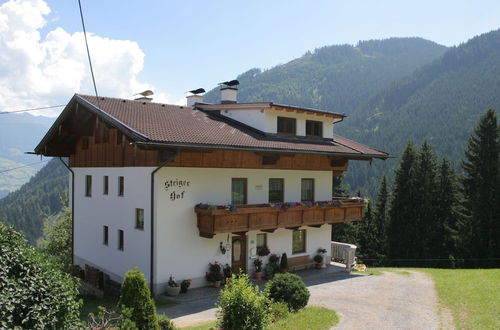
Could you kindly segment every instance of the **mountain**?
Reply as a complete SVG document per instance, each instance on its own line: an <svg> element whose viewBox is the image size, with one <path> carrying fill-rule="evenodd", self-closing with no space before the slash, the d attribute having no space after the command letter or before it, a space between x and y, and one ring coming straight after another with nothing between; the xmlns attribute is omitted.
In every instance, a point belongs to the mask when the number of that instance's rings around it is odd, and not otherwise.
<svg viewBox="0 0 500 330"><path fill-rule="evenodd" d="M0 115L0 199L8 193L17 189L23 184L46 163L40 161L38 156L24 154L28 151L32 151L36 145L41 139L55 119L42 116L36 116L26 113L14 113Z"/></svg>
<svg viewBox="0 0 500 330"><path fill-rule="evenodd" d="M490 107L500 111L500 29L476 37L456 47L451 48L439 58L415 71L412 75L396 82L370 99L353 111L353 115L339 126L338 133L389 152L398 158L409 139L420 145L425 139L430 142L437 153L452 159L456 167L463 156L463 150L475 124L483 113ZM347 177L352 187L363 187L372 186L371 191L382 173L390 174L398 161L390 160L386 162L374 162L371 166L356 164L351 167Z"/></svg>
<svg viewBox="0 0 500 330"><path fill-rule="evenodd" d="M61 209L64 202L67 198L68 186L68 170L61 163L59 159L53 159L33 177L19 189L0 199L0 221L13 225L18 230L23 230L27 238L30 242L34 242L42 235L43 220L46 216L58 213Z"/></svg>
<svg viewBox="0 0 500 330"><path fill-rule="evenodd" d="M447 48L430 41L419 38L393 38L384 40L373 40L359 42L356 46L346 45L329 46L320 48L288 63L263 71L259 69L252 69L236 77L240 82L238 97L238 102L270 101L299 106L311 107L346 113L351 116L355 109L395 81L409 75L416 69L442 55ZM214 89L205 94L205 102L220 102L218 89Z"/></svg>

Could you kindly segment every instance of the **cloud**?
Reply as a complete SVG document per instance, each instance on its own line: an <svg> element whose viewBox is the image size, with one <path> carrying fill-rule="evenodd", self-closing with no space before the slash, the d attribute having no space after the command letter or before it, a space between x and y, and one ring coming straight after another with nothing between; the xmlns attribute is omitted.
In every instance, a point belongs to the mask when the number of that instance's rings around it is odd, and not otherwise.
<svg viewBox="0 0 500 330"><path fill-rule="evenodd" d="M74 93L94 94L83 33L79 32L71 34L60 27L48 32L43 39L39 31L46 25L46 18L50 13L50 7L42 0L10 0L0 6L0 111L47 106L67 103ZM143 69L145 54L136 42L127 40L114 40L89 33L87 35L99 95L127 98L131 98L133 94L148 89L154 90L154 86L137 80L137 76ZM157 101L168 102L168 96L162 92L155 95ZM49 110L32 114L56 115L58 111Z"/></svg>

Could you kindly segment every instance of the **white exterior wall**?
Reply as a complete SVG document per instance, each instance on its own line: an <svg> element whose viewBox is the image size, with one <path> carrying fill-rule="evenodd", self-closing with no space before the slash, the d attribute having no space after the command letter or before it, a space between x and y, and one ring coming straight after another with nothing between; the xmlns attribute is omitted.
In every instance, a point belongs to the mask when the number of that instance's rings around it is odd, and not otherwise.
<svg viewBox="0 0 500 330"><path fill-rule="evenodd" d="M267 109L265 112L265 132L277 134L277 117L284 117L295 118L297 121L296 131L297 136L306 136L306 120L310 120L319 121L323 122L323 138L333 138L333 119L322 116L318 116L309 114L292 112L288 112L280 110Z"/></svg>
<svg viewBox="0 0 500 330"><path fill-rule="evenodd" d="M250 126L262 131L266 132L266 126L264 110L230 110L226 111L221 111L221 114Z"/></svg>
<svg viewBox="0 0 500 330"><path fill-rule="evenodd" d="M333 138L333 119L309 114L283 111L270 109L264 109L262 110L235 110L221 111L221 114L267 133L277 134L277 116L297 119L297 136L306 136L306 120L323 121L323 138Z"/></svg>
<svg viewBox="0 0 500 330"><path fill-rule="evenodd" d="M220 242L231 243L231 234L219 234L210 239L200 237L194 207L197 203L222 204L229 204L231 199L231 178L248 178L248 204L268 203L268 178L284 178L285 202L300 202L301 178L315 178L315 200L330 200L332 195L332 173L327 171L274 170L197 168L175 168L167 167L158 171L156 177L156 227L157 231L156 246L156 281L161 293L170 274L178 280L193 279L192 287L207 285L203 277L208 270L208 263L217 261L222 264L231 263L230 252L223 255L219 249ZM327 248L331 240L331 226L325 225L320 228L305 227L307 231L306 238L307 250L305 254L314 255L319 247ZM289 257L299 256L304 254L292 255L292 230L280 229L268 234L268 244L272 253L280 254L286 252ZM247 236L247 270L253 269L253 258L255 258L255 236L257 232L249 232ZM165 189L165 181L185 182L179 187ZM173 200L173 196L181 197Z"/></svg>
<svg viewBox="0 0 500 330"><path fill-rule="evenodd" d="M74 213L75 229L74 245L75 263L83 267L87 264L95 266L110 275L113 280L120 281L127 270L135 266L139 267L149 280L150 240L150 174L153 168L145 167L110 168L72 168L75 174L75 206ZM144 208L144 230L135 229L135 208ZM85 175L92 175L92 197L85 197ZM118 229L124 230L124 251L118 249ZM124 176L124 196L118 196L118 176ZM109 195L103 195L103 179L105 175L109 176ZM103 225L109 226L108 242L107 246L103 244Z"/></svg>

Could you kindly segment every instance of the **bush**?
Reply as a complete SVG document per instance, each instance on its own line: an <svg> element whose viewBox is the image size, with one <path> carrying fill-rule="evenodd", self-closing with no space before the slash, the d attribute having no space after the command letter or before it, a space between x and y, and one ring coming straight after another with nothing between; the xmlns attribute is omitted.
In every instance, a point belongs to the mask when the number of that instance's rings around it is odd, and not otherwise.
<svg viewBox="0 0 500 330"><path fill-rule="evenodd" d="M268 282L265 290L269 298L276 302L282 302L287 304L290 311L297 311L306 306L308 302L310 294L304 283L300 277L294 274L285 273L283 274L277 274L274 279Z"/></svg>
<svg viewBox="0 0 500 330"><path fill-rule="evenodd" d="M136 325L138 329L159 329L156 308L155 304L152 298L146 281L143 274L138 268L134 267L127 272L122 287L119 303L120 309L131 309L131 314L130 318Z"/></svg>
<svg viewBox="0 0 500 330"><path fill-rule="evenodd" d="M56 257L60 262L61 266L65 271L69 272L72 266L72 215L71 210L66 206L64 206L60 213L55 216L50 216L44 219L43 239L39 244L42 250L49 255Z"/></svg>
<svg viewBox="0 0 500 330"><path fill-rule="evenodd" d="M171 319L169 319L166 315L162 314L159 314L158 317L158 322L160 330L175 330L177 329L173 323Z"/></svg>
<svg viewBox="0 0 500 330"><path fill-rule="evenodd" d="M81 301L77 299L78 291L78 281L61 270L58 262L53 258L44 254L25 243L24 236L11 228L0 222L0 329L69 329L78 328L80 324L79 318Z"/></svg>
<svg viewBox="0 0 500 330"><path fill-rule="evenodd" d="M280 264L280 268L281 270L285 270L289 268L288 267L287 254L285 253L283 253L281 257Z"/></svg>
<svg viewBox="0 0 500 330"><path fill-rule="evenodd" d="M264 329L270 320L269 301L264 293L260 292L258 286L252 286L249 282L248 274L242 274L240 275L232 275L231 284L222 289L217 302L218 314L218 326L225 329Z"/></svg>
<svg viewBox="0 0 500 330"><path fill-rule="evenodd" d="M290 315L290 312L287 304L280 302L277 303L273 302L270 305L270 312L272 320L273 323L286 318Z"/></svg>

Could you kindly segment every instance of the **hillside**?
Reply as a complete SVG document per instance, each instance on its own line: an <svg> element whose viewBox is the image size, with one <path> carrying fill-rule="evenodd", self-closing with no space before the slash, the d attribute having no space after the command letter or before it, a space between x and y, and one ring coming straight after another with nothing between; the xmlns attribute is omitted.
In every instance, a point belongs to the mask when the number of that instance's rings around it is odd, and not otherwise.
<svg viewBox="0 0 500 330"><path fill-rule="evenodd" d="M327 46L318 49L290 62L265 71L258 69L252 69L236 77L240 82L238 97L239 102L270 101L293 105L319 108L352 115L354 110L369 99L386 88L393 82L411 74L417 68L441 56L447 48L430 41L419 38L393 38L384 40L373 40L359 42L356 46L346 45ZM219 102L219 91L215 89L208 92L205 97L206 102Z"/></svg>
<svg viewBox="0 0 500 330"><path fill-rule="evenodd" d="M0 199L0 221L13 225L18 230L23 230L28 240L33 242L41 236L43 225L43 219L48 215L58 213L61 209L63 201L67 199L68 181L68 170L61 163L58 159L53 159L33 177L17 191L11 193L2 199Z"/></svg>
<svg viewBox="0 0 500 330"><path fill-rule="evenodd" d="M409 139L419 144L427 139L439 154L449 157L458 166L467 140L475 124L481 115L489 108L500 110L500 29L476 37L463 44L450 49L440 58L414 72L412 76L401 80L361 105L348 120L339 125L338 133L362 142L379 147L398 157ZM351 167L347 177L353 187L366 186L367 179L372 187L377 183L381 173L390 173L397 161L389 161L385 163L376 162L371 166L360 164Z"/></svg>
<svg viewBox="0 0 500 330"><path fill-rule="evenodd" d="M29 166L24 166L24 164L20 163L4 158L0 158L0 198L4 197L10 192L14 191L27 181L30 177L36 173L35 169Z"/></svg>

